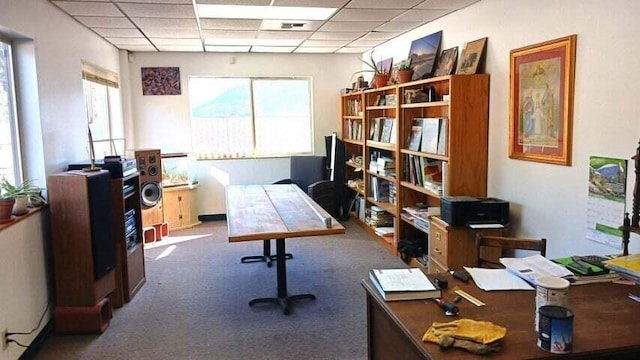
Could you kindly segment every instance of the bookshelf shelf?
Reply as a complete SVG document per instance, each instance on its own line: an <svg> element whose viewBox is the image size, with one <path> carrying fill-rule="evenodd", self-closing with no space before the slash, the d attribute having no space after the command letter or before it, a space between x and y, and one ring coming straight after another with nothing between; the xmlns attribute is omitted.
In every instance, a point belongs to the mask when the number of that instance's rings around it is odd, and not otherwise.
<svg viewBox="0 0 640 360"><path fill-rule="evenodd" d="M347 162L345 166L348 180L350 175L364 180L364 191L359 193L362 198L359 205L365 207L378 206L394 216L394 239L392 243L380 238L393 253L397 253L397 244L400 239L416 236L426 237L424 231L418 229L413 222L398 218L403 207L414 206L419 203L438 207L442 195L485 197L487 185L489 74L472 75L449 75L342 95L342 105L341 128L348 158L353 155L362 156L364 161L361 172L354 172L355 167ZM414 118L447 118L443 126L446 132L443 150L438 153L410 150L408 146ZM409 157L420 158L431 165L435 162L440 168L445 169L441 186L431 189L415 183L409 172ZM372 192L372 179L378 178L388 182L394 187L395 203L375 201ZM376 118L394 118L395 131L389 142L373 141L374 137ZM385 176L370 170L370 163L376 155L392 159L395 166L395 177ZM437 102L404 103L406 90L425 90L430 87L434 87ZM350 139L348 128L355 121L361 121L362 141ZM361 104L363 117L355 119L346 111L348 102ZM356 210L354 218L375 237L374 229L366 225L365 219ZM380 105L381 99L395 99L394 105ZM442 100L443 95L449 95L447 100Z"/></svg>

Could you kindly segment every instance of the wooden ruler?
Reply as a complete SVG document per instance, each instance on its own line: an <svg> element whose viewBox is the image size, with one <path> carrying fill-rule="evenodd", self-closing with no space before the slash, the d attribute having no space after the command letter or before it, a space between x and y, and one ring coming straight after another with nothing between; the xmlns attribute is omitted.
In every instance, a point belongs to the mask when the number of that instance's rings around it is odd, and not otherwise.
<svg viewBox="0 0 640 360"><path fill-rule="evenodd" d="M486 304L481 301L475 297L460 289L457 289L453 292L460 296L464 298L473 304L477 306L483 306Z"/></svg>

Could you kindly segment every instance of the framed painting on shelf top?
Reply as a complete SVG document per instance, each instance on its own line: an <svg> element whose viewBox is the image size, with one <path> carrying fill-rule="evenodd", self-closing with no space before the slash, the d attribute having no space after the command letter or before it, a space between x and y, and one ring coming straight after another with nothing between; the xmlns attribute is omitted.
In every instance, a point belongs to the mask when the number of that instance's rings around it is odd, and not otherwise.
<svg viewBox="0 0 640 360"><path fill-rule="evenodd" d="M436 58L439 52L442 35L442 31L438 31L419 39L413 40L411 44L409 56L414 74L413 72L412 80L417 80L430 77L433 71Z"/></svg>
<svg viewBox="0 0 640 360"><path fill-rule="evenodd" d="M510 54L510 103L509 158L533 161L571 166L573 101L575 68L576 34L568 36L512 50Z"/></svg>
<svg viewBox="0 0 640 360"><path fill-rule="evenodd" d="M475 74L478 72L480 64L486 48L487 38L478 39L464 44L461 54L459 63L459 67L456 72L456 74Z"/></svg>

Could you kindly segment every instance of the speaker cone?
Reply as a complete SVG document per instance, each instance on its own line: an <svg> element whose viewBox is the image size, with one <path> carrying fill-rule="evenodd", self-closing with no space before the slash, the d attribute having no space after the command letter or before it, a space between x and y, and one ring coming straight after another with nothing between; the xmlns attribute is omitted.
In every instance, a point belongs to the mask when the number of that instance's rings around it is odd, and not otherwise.
<svg viewBox="0 0 640 360"><path fill-rule="evenodd" d="M162 197L162 190L158 182L148 182L143 184L141 191L141 200L143 205L147 207L152 207L158 204Z"/></svg>

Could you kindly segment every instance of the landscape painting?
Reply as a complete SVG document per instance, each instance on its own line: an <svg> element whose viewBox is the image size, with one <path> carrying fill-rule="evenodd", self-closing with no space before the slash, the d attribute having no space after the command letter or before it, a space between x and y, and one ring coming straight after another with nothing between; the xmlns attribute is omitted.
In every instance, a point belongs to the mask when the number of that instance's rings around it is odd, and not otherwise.
<svg viewBox="0 0 640 360"><path fill-rule="evenodd" d="M412 41L409 55L414 73L412 79L412 80L416 80L430 77L433 71L437 55L439 52L440 44L442 36L442 31L440 31Z"/></svg>

